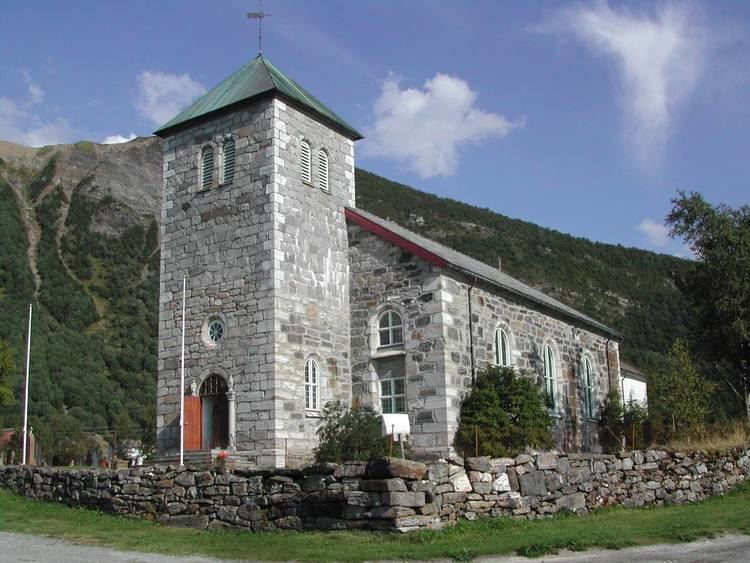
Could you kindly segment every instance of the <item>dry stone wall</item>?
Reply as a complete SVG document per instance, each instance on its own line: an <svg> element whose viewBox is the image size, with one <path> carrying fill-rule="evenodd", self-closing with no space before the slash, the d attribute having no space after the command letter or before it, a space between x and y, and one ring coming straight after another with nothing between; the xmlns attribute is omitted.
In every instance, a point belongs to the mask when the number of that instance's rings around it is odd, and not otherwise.
<svg viewBox="0 0 750 563"><path fill-rule="evenodd" d="M562 511L585 513L597 507L619 505L631 507L699 501L711 495L724 493L750 475L750 449L739 449L720 455L636 451L617 455L559 455L554 453L522 454L514 458L459 458L428 464L388 458L367 463L319 464L302 471L227 472L166 466L111 470L72 471L32 467L5 467L0 470L0 485L30 498L92 508L110 513L155 520L168 525L202 528L237 528L257 531L280 529L362 529L407 531L425 528L440 528L465 518L496 517L543 518Z"/></svg>

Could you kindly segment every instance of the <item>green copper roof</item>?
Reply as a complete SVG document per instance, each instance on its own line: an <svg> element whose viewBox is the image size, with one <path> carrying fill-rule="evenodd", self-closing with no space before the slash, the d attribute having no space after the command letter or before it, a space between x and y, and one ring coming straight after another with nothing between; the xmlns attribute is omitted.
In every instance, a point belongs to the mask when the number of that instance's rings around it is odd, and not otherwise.
<svg viewBox="0 0 750 563"><path fill-rule="evenodd" d="M259 55L189 106L155 132L159 136L164 137L175 129L194 121L224 110L242 102L246 102L263 95L279 94L293 105L299 106L303 109L311 112L354 140L362 139L362 135L321 102L309 93L293 80L284 74L261 55Z"/></svg>

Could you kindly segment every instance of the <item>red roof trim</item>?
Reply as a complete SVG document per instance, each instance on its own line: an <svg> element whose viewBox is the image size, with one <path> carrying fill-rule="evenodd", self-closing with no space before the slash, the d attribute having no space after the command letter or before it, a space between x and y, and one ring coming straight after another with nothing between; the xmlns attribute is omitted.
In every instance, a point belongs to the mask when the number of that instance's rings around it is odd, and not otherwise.
<svg viewBox="0 0 750 563"><path fill-rule="evenodd" d="M408 240L396 234L384 227L360 215L351 209L347 208L345 212L346 219L351 221L366 230L392 243L422 259L438 267L443 268L447 267L448 262L439 256Z"/></svg>

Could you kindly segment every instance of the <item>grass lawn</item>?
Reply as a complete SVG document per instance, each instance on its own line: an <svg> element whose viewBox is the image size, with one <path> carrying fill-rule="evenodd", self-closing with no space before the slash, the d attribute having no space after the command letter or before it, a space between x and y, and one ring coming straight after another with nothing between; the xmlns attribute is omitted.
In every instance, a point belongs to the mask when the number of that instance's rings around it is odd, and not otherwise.
<svg viewBox="0 0 750 563"><path fill-rule="evenodd" d="M6 491L0 491L0 531L40 534L90 544L104 545L126 550L135 550L175 555L197 555L233 559L324 561L349 561L448 558L468 560L481 555L517 553L535 557L564 548L581 550L593 547L618 548L637 545L689 541L726 532L750 533L750 483L746 483L723 497L715 497L698 504L638 509L605 509L586 517L562 516L540 521L529 521L506 519L486 519L475 522L463 522L453 528L441 531L425 531L401 535L369 532L285 532L263 533L191 530L166 527L150 522L113 517L88 510L68 508L61 505L30 501Z"/></svg>

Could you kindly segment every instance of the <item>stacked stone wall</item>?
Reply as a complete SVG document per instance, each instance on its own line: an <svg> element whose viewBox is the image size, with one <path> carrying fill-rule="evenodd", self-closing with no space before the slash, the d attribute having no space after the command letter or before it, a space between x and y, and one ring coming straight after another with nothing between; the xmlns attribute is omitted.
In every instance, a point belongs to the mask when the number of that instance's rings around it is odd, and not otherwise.
<svg viewBox="0 0 750 563"><path fill-rule="evenodd" d="M320 464L302 471L224 472L166 466L111 470L73 471L32 467L0 467L0 486L30 498L91 508L120 515L157 520L164 524L202 528L234 528L262 531L278 529L360 529L408 531L425 528L440 528L460 520L488 517L544 518L560 512L584 513L601 506L639 506L694 502L725 492L748 478L750 471L750 449L738 449L721 455L635 451L614 456L590 454L566 455L547 453L495 459L478 457L425 464L389 458L368 463Z"/></svg>

